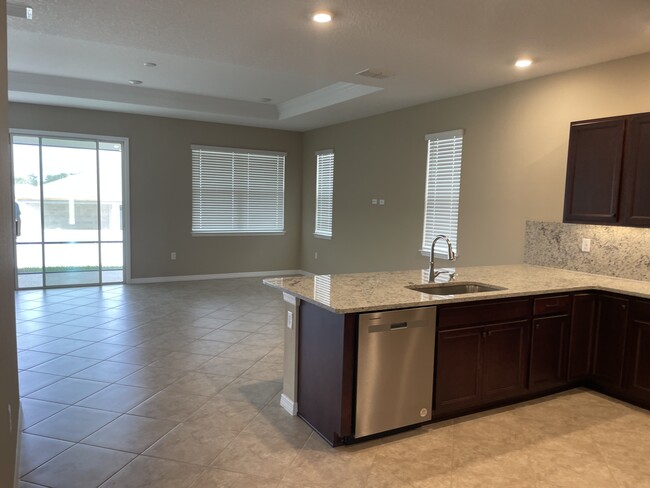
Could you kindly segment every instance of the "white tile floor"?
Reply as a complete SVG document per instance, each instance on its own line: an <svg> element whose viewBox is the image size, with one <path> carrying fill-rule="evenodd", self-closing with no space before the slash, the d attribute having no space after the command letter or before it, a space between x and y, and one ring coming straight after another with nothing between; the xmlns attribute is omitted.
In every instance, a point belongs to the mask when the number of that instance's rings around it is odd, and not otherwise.
<svg viewBox="0 0 650 488"><path fill-rule="evenodd" d="M20 487L74 488L141 487L164 488L268 487L289 488L330 487L455 487L546 487L631 488L650 487L650 413L586 390L575 390L540 400L422 428L384 439L336 449L330 448L301 421L279 408L283 354L283 306L280 293L262 285L258 278L168 284L100 287L17 292L20 385L24 415Z"/></svg>

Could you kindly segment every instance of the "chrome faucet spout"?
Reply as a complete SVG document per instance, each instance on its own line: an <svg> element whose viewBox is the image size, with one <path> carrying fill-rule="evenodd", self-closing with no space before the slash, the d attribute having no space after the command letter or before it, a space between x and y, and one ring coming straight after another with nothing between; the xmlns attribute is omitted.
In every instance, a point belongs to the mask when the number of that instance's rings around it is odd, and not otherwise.
<svg viewBox="0 0 650 488"><path fill-rule="evenodd" d="M450 275L450 281L453 279L455 274L445 271L436 270L434 262L435 258L434 257L435 246L438 240L443 239L446 241L448 248L448 255L447 259L451 261L456 261L456 256L453 250L451 240L447 236L443 235L437 235L433 240L431 245L430 258L429 278L429 282L433 282L435 279L437 277L444 272Z"/></svg>

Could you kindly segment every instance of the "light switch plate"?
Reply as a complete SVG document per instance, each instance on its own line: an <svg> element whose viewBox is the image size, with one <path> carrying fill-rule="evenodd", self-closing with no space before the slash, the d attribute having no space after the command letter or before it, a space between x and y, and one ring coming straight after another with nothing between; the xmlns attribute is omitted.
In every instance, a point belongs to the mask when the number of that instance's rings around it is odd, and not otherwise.
<svg viewBox="0 0 650 488"><path fill-rule="evenodd" d="M591 243L591 239L585 238L582 239L581 250L584 252L590 252Z"/></svg>

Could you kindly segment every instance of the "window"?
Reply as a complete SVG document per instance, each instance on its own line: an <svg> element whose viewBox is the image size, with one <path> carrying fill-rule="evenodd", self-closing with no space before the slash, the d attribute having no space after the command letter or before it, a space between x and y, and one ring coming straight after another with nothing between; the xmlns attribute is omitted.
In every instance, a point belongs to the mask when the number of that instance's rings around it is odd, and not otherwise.
<svg viewBox="0 0 650 488"><path fill-rule="evenodd" d="M285 153L192 145L192 235L219 234L283 233L284 229L284 189Z"/></svg>
<svg viewBox="0 0 650 488"><path fill-rule="evenodd" d="M331 238L332 234L333 185L334 159L334 152L330 150L316 152L317 164L316 189L316 205L315 228L314 234L317 236Z"/></svg>
<svg viewBox="0 0 650 488"><path fill-rule="evenodd" d="M454 251L457 252L457 232L463 135L463 129L427 135L428 149L424 225L422 247L421 253L428 255L430 251L432 240L438 235L446 235L452 243ZM447 258L447 244L441 240L436 245L434 253L436 257Z"/></svg>

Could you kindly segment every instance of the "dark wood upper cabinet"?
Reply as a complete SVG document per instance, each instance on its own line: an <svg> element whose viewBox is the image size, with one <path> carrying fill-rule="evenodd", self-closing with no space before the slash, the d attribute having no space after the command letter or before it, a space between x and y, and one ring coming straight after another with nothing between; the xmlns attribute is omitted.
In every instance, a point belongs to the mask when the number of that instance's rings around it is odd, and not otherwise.
<svg viewBox="0 0 650 488"><path fill-rule="evenodd" d="M630 117L627 123L623 176L624 176L621 199L621 221L623 225L645 227L650 227L650 113Z"/></svg>
<svg viewBox="0 0 650 488"><path fill-rule="evenodd" d="M565 197L564 222L617 223L619 216L618 212L626 121L624 117L594 121L577 122L571 123Z"/></svg>
<svg viewBox="0 0 650 488"><path fill-rule="evenodd" d="M573 223L589 223L646 227L650 227L650 113L646 113L575 122L571 123L567 169L564 214L564 222Z"/></svg>

